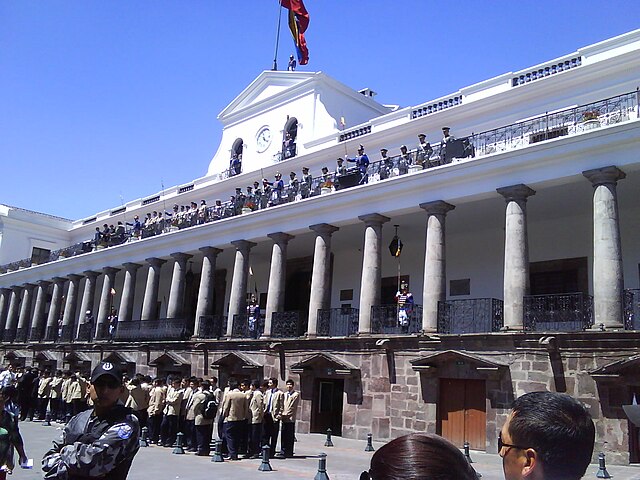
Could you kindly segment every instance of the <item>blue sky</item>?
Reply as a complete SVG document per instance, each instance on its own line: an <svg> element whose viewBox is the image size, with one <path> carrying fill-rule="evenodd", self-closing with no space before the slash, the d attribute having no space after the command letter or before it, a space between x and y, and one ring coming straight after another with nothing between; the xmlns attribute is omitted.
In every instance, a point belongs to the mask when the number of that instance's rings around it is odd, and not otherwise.
<svg viewBox="0 0 640 480"><path fill-rule="evenodd" d="M131 200L204 176L222 134L217 114L262 71L272 66L278 10L278 0L174 0L95 1L91 0L1 0L0 13L0 202L72 219L84 218ZM304 70L323 71L354 89L372 87L383 104L415 105L509 71L515 71L564 55L581 47L639 28L635 1L521 1L514 0L439 2L428 0L304 0L311 18L306 36L311 58ZM289 32L282 28L278 66L283 68L293 48Z"/></svg>

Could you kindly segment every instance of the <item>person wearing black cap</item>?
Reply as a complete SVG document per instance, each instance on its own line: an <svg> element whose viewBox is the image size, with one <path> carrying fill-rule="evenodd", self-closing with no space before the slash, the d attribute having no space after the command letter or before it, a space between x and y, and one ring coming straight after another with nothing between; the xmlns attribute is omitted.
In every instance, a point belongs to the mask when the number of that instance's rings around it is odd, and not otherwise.
<svg viewBox="0 0 640 480"><path fill-rule="evenodd" d="M360 143L357 154L355 158L351 159L347 157L345 161L355 163L361 175L361 180L360 178L359 184L366 184L368 181L368 177L367 170L370 162L365 150L364 146Z"/></svg>
<svg viewBox="0 0 640 480"><path fill-rule="evenodd" d="M119 399L124 390L121 370L115 365L108 362L101 362L92 372L89 392L93 405L93 409L84 411L73 417L64 429L61 442L53 442L53 448L43 456L42 467L45 479L92 478L101 478L113 480L126 480L133 459L139 449L139 423L131 410L125 407Z"/></svg>
<svg viewBox="0 0 640 480"><path fill-rule="evenodd" d="M429 159L433 152L433 148L431 147L430 143L426 141L426 135L422 133L418 135L419 143L417 149L416 164L421 164L423 167L423 169L431 166Z"/></svg>
<svg viewBox="0 0 640 480"><path fill-rule="evenodd" d="M310 196L312 188L313 178L309 171L309 167L302 167L302 182L300 186L301 190L301 194L302 198L307 198Z"/></svg>
<svg viewBox="0 0 640 480"><path fill-rule="evenodd" d="M381 155L381 159L379 163L378 171L379 179L382 180L389 178L391 176L393 168L393 160L387 156L389 150L385 148L381 148L380 151Z"/></svg>

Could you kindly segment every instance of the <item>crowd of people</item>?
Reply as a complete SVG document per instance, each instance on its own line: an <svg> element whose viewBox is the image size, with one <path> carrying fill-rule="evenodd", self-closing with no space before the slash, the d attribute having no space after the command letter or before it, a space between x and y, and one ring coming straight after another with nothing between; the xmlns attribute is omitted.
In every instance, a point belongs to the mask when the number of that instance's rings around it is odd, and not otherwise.
<svg viewBox="0 0 640 480"><path fill-rule="evenodd" d="M24 444L18 428L18 419L45 419L48 412L52 420L65 423L62 442L56 442L42 460L45 479L74 477L125 479L139 445L140 430L146 427L149 431L148 441L159 446L174 447L178 432L182 433L187 450L208 457L215 428L222 444L223 454L230 460L258 457L262 448L269 448L272 457L291 458L294 452L296 414L301 400L292 380L286 380L286 391L279 390L277 378L258 381L229 379L224 389L220 388L215 377L208 378L169 376L167 380L136 374L129 380L114 363L101 362L86 379L81 373L40 371L36 368L15 369L11 364L0 373L0 464L0 480L13 468L13 449L18 452L21 465L27 462ZM537 480L577 480L582 478L592 458L596 428L586 408L567 394L549 392L532 392L517 398L498 436L498 453L501 457L506 480L532 479ZM476 479L477 475L458 448L443 438L433 434L413 433L389 441L372 456L369 469L360 475L360 480L379 480L429 478L444 480ZM276 455L279 431L281 449Z"/></svg>

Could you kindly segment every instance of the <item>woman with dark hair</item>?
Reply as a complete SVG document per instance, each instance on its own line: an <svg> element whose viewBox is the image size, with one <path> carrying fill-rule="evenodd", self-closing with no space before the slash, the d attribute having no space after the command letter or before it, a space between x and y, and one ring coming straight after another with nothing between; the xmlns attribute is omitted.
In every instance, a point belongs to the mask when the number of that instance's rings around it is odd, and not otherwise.
<svg viewBox="0 0 640 480"><path fill-rule="evenodd" d="M15 388L11 386L0 388L0 480L5 480L7 472L11 472L14 468L13 453L14 448L18 451L20 463L24 465L27 461L27 457L24 448L24 443L18 428L18 416L5 410L6 402L10 400Z"/></svg>
<svg viewBox="0 0 640 480"><path fill-rule="evenodd" d="M461 451L448 441L439 436L431 434L410 434L395 439L387 443L374 454L371 460L369 471L362 472L359 480L477 480L477 474L467 461Z"/></svg>

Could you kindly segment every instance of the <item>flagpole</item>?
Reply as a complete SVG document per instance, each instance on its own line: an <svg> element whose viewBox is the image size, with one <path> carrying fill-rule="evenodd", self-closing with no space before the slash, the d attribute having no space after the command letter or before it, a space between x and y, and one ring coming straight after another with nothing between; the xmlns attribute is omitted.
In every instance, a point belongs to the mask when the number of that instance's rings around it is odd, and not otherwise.
<svg viewBox="0 0 640 480"><path fill-rule="evenodd" d="M277 71L277 57L279 45L279 40L281 20L281 10L282 12L281 4L280 0L277 0L278 4L278 13L277 32L276 37L274 57L272 69L273 71Z"/></svg>

